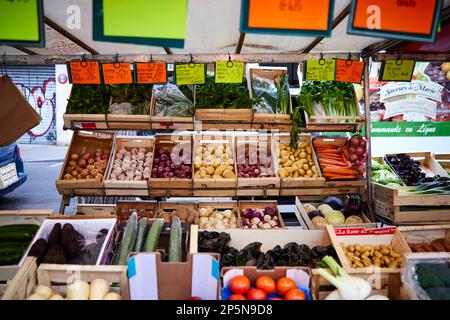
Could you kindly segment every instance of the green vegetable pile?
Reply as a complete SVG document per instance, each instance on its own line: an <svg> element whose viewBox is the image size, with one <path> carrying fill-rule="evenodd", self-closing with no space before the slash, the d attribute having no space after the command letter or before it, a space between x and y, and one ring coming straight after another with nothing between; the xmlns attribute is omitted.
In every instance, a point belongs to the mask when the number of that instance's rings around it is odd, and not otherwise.
<svg viewBox="0 0 450 320"><path fill-rule="evenodd" d="M407 191L414 194L433 194L450 195L450 178L446 177L434 176L436 177L428 177L422 180L418 185L413 188Z"/></svg>
<svg viewBox="0 0 450 320"><path fill-rule="evenodd" d="M450 267L448 263L421 263L416 265L416 269L415 271L419 285L421 286L432 300L450 300Z"/></svg>
<svg viewBox="0 0 450 320"><path fill-rule="evenodd" d="M110 85L110 95L112 98L112 104L119 104L126 103L131 104L130 112L129 113L137 115L150 115L150 104L152 92L152 85L138 84L128 84L124 85ZM115 113L110 108L110 113Z"/></svg>
<svg viewBox="0 0 450 320"><path fill-rule="evenodd" d="M67 104L66 113L71 114L104 114L108 113L110 94L110 87L106 85L73 85L70 97Z"/></svg>
<svg viewBox="0 0 450 320"><path fill-rule="evenodd" d="M404 185L403 184L400 178L394 173L392 171L388 165L384 163L385 164L380 164L380 163L374 160L372 160L372 182L378 183L383 185L395 187L400 186Z"/></svg>
<svg viewBox="0 0 450 320"><path fill-rule="evenodd" d="M255 112L267 114L289 114L290 97L288 81L288 74L282 76L278 76L273 80L260 77L255 75L252 81L252 88L254 99L253 108Z"/></svg>
<svg viewBox="0 0 450 320"><path fill-rule="evenodd" d="M232 109L236 109L251 108L252 102L246 84L245 78L244 77L243 82L238 84L234 83L215 83L214 77L207 75L205 84L196 86L196 108L217 108L221 109L225 108Z"/></svg>
<svg viewBox="0 0 450 320"><path fill-rule="evenodd" d="M193 93L189 86L177 86L170 83L162 85L155 85L154 87L155 107L153 111L153 115L162 117L166 116L179 117L192 117L194 114Z"/></svg>

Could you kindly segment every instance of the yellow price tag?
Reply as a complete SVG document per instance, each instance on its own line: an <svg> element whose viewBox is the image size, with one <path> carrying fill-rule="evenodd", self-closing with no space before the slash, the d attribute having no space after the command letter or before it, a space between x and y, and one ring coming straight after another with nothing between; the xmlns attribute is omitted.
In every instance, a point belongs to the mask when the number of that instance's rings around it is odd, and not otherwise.
<svg viewBox="0 0 450 320"><path fill-rule="evenodd" d="M205 83L205 64L190 63L188 64L175 64L175 80L177 85L203 84Z"/></svg>
<svg viewBox="0 0 450 320"><path fill-rule="evenodd" d="M412 78L415 66L415 60L388 60L383 63L381 67L379 81L397 81L410 82Z"/></svg>
<svg viewBox="0 0 450 320"><path fill-rule="evenodd" d="M309 60L305 62L305 81L331 81L335 80L336 68L336 60L327 60L321 59L319 60Z"/></svg>
<svg viewBox="0 0 450 320"><path fill-rule="evenodd" d="M225 61L217 61L215 67L215 83L242 83L243 80L244 64L243 62Z"/></svg>

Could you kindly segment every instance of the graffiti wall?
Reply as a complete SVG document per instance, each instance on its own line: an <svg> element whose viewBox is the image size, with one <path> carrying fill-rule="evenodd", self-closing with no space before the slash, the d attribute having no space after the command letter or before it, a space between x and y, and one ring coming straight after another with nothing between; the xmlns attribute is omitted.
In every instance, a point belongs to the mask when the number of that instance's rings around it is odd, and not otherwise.
<svg viewBox="0 0 450 320"><path fill-rule="evenodd" d="M12 80L19 89L24 95L30 104L41 116L43 120L40 124L32 129L18 140L24 144L56 144L56 107L55 100L56 91L55 82L55 70L54 66L8 66L7 71Z"/></svg>

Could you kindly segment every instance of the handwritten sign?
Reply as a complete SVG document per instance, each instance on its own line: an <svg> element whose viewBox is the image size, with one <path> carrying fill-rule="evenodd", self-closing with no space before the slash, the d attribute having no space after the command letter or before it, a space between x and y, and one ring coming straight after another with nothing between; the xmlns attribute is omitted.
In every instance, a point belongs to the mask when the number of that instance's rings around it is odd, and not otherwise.
<svg viewBox="0 0 450 320"><path fill-rule="evenodd" d="M415 65L415 60L388 60L383 62L381 66L380 72L379 81L400 81L409 82L411 81Z"/></svg>
<svg viewBox="0 0 450 320"><path fill-rule="evenodd" d="M325 81L329 80L330 81L335 80L336 66L336 60L309 60L305 62L305 81Z"/></svg>
<svg viewBox="0 0 450 320"><path fill-rule="evenodd" d="M336 75L335 80L342 82L361 83L364 69L364 62L359 61L343 60L336 60Z"/></svg>
<svg viewBox="0 0 450 320"><path fill-rule="evenodd" d="M131 70L131 65L128 63L121 63L115 62L117 63L110 63L102 64L103 83L108 84L127 84L133 82Z"/></svg>
<svg viewBox="0 0 450 320"><path fill-rule="evenodd" d="M167 82L167 67L165 62L150 62L148 63L135 63L134 65L135 79L137 83L146 83L150 84L165 83Z"/></svg>
<svg viewBox="0 0 450 320"><path fill-rule="evenodd" d="M68 63L69 79L71 83L76 84L100 84L101 82L99 62L95 61L73 61Z"/></svg>
<svg viewBox="0 0 450 320"><path fill-rule="evenodd" d="M215 67L215 83L242 83L243 79L244 63L240 62L226 61L217 61Z"/></svg>
<svg viewBox="0 0 450 320"><path fill-rule="evenodd" d="M205 84L205 77L206 73L205 64L189 63L191 64L175 64L175 78L176 84L180 85L199 84Z"/></svg>

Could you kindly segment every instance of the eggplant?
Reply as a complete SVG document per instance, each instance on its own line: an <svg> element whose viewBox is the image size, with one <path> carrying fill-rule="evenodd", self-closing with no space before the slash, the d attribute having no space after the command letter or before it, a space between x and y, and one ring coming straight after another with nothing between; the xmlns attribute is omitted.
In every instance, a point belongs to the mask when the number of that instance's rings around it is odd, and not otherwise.
<svg viewBox="0 0 450 320"><path fill-rule="evenodd" d="M323 204L326 204L333 208L335 210L342 210L344 207L344 202L340 199L336 197L332 196L328 197L323 201Z"/></svg>

